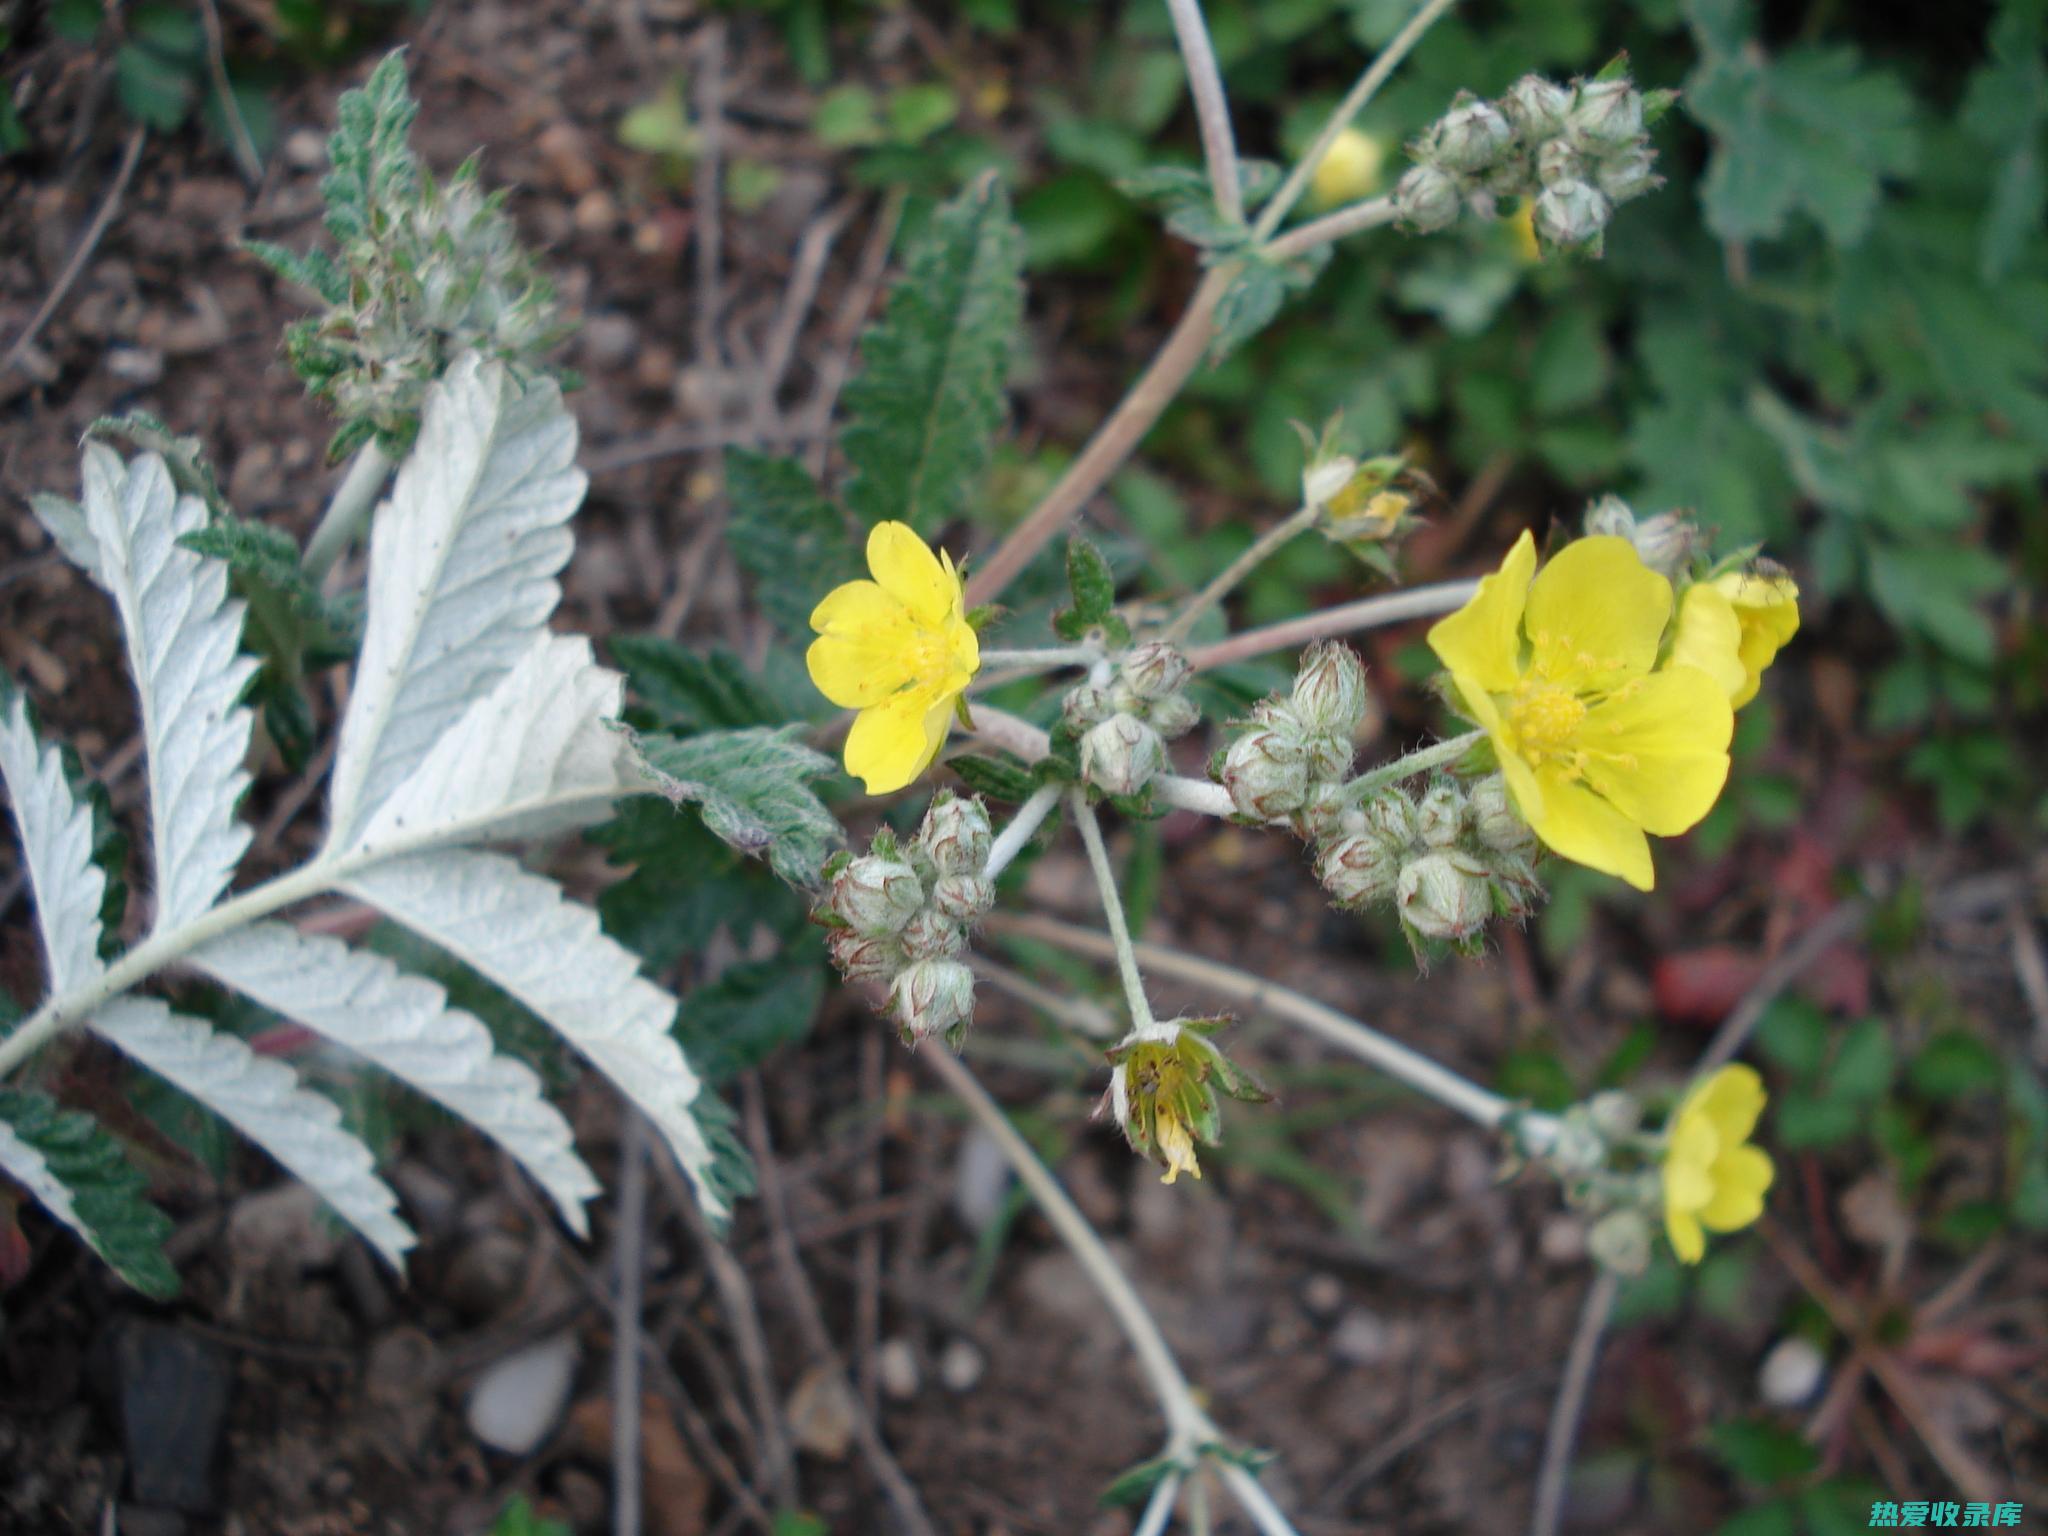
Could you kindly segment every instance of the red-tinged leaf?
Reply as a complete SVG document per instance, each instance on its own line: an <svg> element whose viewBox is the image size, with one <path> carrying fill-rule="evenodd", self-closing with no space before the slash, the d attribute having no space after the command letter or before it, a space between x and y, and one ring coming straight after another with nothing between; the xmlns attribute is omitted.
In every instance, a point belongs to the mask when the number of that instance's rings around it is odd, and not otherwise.
<svg viewBox="0 0 2048 1536"><path fill-rule="evenodd" d="M1673 1021L1710 1027L1718 1024L1734 1008L1762 971L1764 961L1755 951L1730 945L1712 945L1665 956L1656 961L1652 977L1653 992L1659 1013Z"/></svg>

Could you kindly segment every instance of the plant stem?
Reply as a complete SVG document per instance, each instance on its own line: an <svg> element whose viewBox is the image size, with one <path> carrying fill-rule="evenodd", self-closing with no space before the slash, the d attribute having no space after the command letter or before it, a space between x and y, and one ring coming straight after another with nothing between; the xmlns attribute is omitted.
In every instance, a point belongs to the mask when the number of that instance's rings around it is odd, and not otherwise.
<svg viewBox="0 0 2048 1536"><path fill-rule="evenodd" d="M1260 211L1252 230L1259 243L1269 239L1300 197L1331 144L1369 102L1408 53L1455 0L1425 0L1409 21L1372 62L1324 125L1308 151L1298 160L1286 179Z"/></svg>
<svg viewBox="0 0 2048 1536"><path fill-rule="evenodd" d="M981 740L1014 753L1029 762L1039 761L1049 753L1049 737L1043 729L1004 711L977 705L974 711L974 734ZM1151 781L1160 799L1177 808L1225 819L1236 813L1228 793L1220 785L1180 776L1161 774Z"/></svg>
<svg viewBox="0 0 2048 1536"><path fill-rule="evenodd" d="M1241 223L1244 213L1235 144L1223 83L1199 0L1166 0L1186 68L1214 198L1220 215L1231 224Z"/></svg>
<svg viewBox="0 0 2048 1536"><path fill-rule="evenodd" d="M1548 1427L1536 1488L1530 1530L1532 1536L1555 1536L1562 1514L1571 1457L1602 1338L1619 1290L1619 1279L1613 1270L1599 1269L1588 1290L1569 1351L1564 1376Z"/></svg>
<svg viewBox="0 0 2048 1536"><path fill-rule="evenodd" d="M1304 506L1266 531L1192 599L1155 637L1167 643L1178 643L1201 617L1221 602L1247 577L1282 547L1314 524L1318 516L1317 507Z"/></svg>
<svg viewBox="0 0 2048 1536"><path fill-rule="evenodd" d="M1240 1464L1219 1458L1218 1465L1222 1480L1244 1511L1265 1536L1298 1536L1291 1524L1252 1474Z"/></svg>
<svg viewBox="0 0 2048 1536"><path fill-rule="evenodd" d="M1161 1536L1172 1514L1184 1479L1180 1473L1168 1473L1154 1488L1132 1536Z"/></svg>
<svg viewBox="0 0 2048 1536"><path fill-rule="evenodd" d="M1485 738L1486 732L1475 730L1408 754L1359 776L1344 786L1346 800L1359 800L1389 785L1457 760Z"/></svg>
<svg viewBox="0 0 2048 1536"><path fill-rule="evenodd" d="M993 882L1025 847L1058 801L1063 791L1059 784L1048 784L1040 787L1025 801L1011 821L992 843L982 872L985 879Z"/></svg>
<svg viewBox="0 0 2048 1536"><path fill-rule="evenodd" d="M981 670L1012 669L1036 672L1053 670L1069 666L1089 666L1100 658L1100 651L1092 646L1079 645L1068 647L1013 649L982 649L979 654Z"/></svg>
<svg viewBox="0 0 2048 1536"><path fill-rule="evenodd" d="M1155 1022L1145 991L1116 880L1104 845L1098 821L1082 789L1072 790L1070 805L1082 837L1097 884L1134 1027L1141 1030L1153 1026Z"/></svg>
<svg viewBox="0 0 2048 1536"><path fill-rule="evenodd" d="M1199 364L1211 340L1214 309L1236 274L1235 262L1211 270L1194 292L1188 306L1147 369L1046 496L973 573L965 593L969 607L987 603L997 596L1123 464Z"/></svg>
<svg viewBox="0 0 2048 1536"><path fill-rule="evenodd" d="M1392 197L1382 196L1350 205L1267 242L1263 249L1269 258L1282 259L1294 257L1353 234L1392 223L1398 216Z"/></svg>
<svg viewBox="0 0 2048 1536"><path fill-rule="evenodd" d="M1091 1225L1008 1118L962 1061L946 1050L924 1050L917 1056L960 1097L998 1146L1016 1174L1103 1297L1131 1345L1168 1421L1172 1454L1189 1455L1202 1443L1221 1438L1220 1432L1197 1403L1190 1386L1147 1307Z"/></svg>
<svg viewBox="0 0 2048 1536"><path fill-rule="evenodd" d="M1250 630L1188 653L1190 662L1198 672L1324 639L1418 618L1435 616L1461 608L1477 590L1477 580L1461 580L1425 586L1366 598L1264 628Z"/></svg>
<svg viewBox="0 0 2048 1536"><path fill-rule="evenodd" d="M1132 965L1141 962L1151 971L1230 996L1247 1009L1263 1009L1314 1034L1488 1129L1499 1129L1516 1106L1421 1053L1316 1000L1235 967L1154 944L1134 944ZM991 931L1019 934L1095 958L1117 958L1115 947L1093 931L1036 914L995 916L988 921ZM1545 1117L1523 1116L1539 1123Z"/></svg>
<svg viewBox="0 0 2048 1536"><path fill-rule="evenodd" d="M367 522L393 465L374 441L368 441L357 450L307 546L303 567L310 580L318 585L349 548Z"/></svg>

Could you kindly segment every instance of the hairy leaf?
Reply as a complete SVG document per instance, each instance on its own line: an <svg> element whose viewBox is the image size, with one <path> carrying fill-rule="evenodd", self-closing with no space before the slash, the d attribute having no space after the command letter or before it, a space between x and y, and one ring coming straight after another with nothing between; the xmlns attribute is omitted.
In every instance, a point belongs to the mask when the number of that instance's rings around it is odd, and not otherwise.
<svg viewBox="0 0 2048 1536"><path fill-rule="evenodd" d="M641 755L663 791L673 802L696 804L710 830L741 852L766 856L777 873L795 885L814 886L827 851L840 837L840 828L808 782L833 771L833 762L797 741L795 729L759 728L704 734L684 740L654 735L640 742Z"/></svg>
<svg viewBox="0 0 2048 1536"><path fill-rule="evenodd" d="M799 660L787 650L771 650L759 672L749 670L739 657L724 648L692 649L664 637L652 635L614 635L607 642L610 653L625 672L629 688L657 714L662 728L685 731L782 724L817 712L821 697L810 683Z"/></svg>
<svg viewBox="0 0 2048 1536"><path fill-rule="evenodd" d="M806 927L807 903L763 866L722 843L695 817L679 815L673 806L659 798L643 797L619 804L614 820L588 834L627 873L604 890L596 903L605 928L658 972L704 947L724 927L744 937L758 924L786 934Z"/></svg>
<svg viewBox="0 0 2048 1536"><path fill-rule="evenodd" d="M89 442L84 449L84 511L97 547L98 570L122 617L132 674L138 687L149 779L157 932L181 925L207 910L225 889L252 835L235 813L249 778L242 767L253 725L253 716L239 702L257 664L238 654L243 606L229 599L227 569L181 546L181 537L205 525L206 507L198 497L177 495L163 459L146 454L127 466L106 446Z"/></svg>
<svg viewBox="0 0 2048 1536"><path fill-rule="evenodd" d="M39 742L24 693L0 676L0 776L5 779L22 845L25 865L45 946L51 993L62 992L92 979L100 972L101 921L108 880L94 859L96 831L92 806L75 793L59 748Z"/></svg>
<svg viewBox="0 0 2048 1536"><path fill-rule="evenodd" d="M257 1056L240 1040L172 1011L160 1001L130 995L117 998L101 1007L89 1023L94 1031L222 1117L316 1191L397 1270L416 1239L396 1213L397 1197L375 1172L369 1147L340 1127L341 1113L331 1101L302 1087L293 1072L281 1062Z"/></svg>
<svg viewBox="0 0 2048 1536"><path fill-rule="evenodd" d="M369 561L370 602L356 683L341 730L330 798L330 847L352 841L460 716L528 651L560 598L556 578L574 542L565 524L580 503L587 481L573 465L577 431L551 381L520 384L503 365L471 355L457 362L429 393L415 450L399 471L391 498L375 515Z"/></svg>
<svg viewBox="0 0 2048 1536"><path fill-rule="evenodd" d="M50 536L63 556L97 584L104 585L99 569L99 548L88 524L82 504L53 494L38 492L29 497L32 513Z"/></svg>
<svg viewBox="0 0 2048 1536"><path fill-rule="evenodd" d="M2048 206L2048 10L2037 4L2006 4L1990 33L1990 60L1972 78L1961 116L1962 125L1996 157L1996 173L1981 239L1979 270L1987 283L2002 278L2015 267L2030 237L2038 238Z"/></svg>
<svg viewBox="0 0 2048 1536"><path fill-rule="evenodd" d="M824 995L825 975L814 946L805 960L787 953L772 959L737 965L685 997L676 1027L679 1038L707 1082L715 1086L764 1061L779 1048L802 1038L808 1031Z"/></svg>
<svg viewBox="0 0 2048 1536"><path fill-rule="evenodd" d="M210 513L218 517L227 511L227 501L198 436L177 434L159 418L138 409L119 416L101 416L86 428L86 436L95 441L117 440L140 452L153 453L163 458L179 494L196 496L205 502Z"/></svg>
<svg viewBox="0 0 2048 1536"><path fill-rule="evenodd" d="M990 175L935 211L928 228L907 255L904 274L879 321L862 339L862 370L843 392L848 423L840 442L852 471L843 493L849 509L868 526L893 518L927 533L964 510L987 469L993 435L1002 420L1006 377L1022 311L1021 270L1024 244L1000 182Z"/></svg>
<svg viewBox="0 0 2048 1536"><path fill-rule="evenodd" d="M1011 804L1022 804L1040 785L1031 768L1013 756L1005 754L999 757L964 755L949 758L946 765L961 778L969 790L988 799Z"/></svg>
<svg viewBox="0 0 2048 1536"><path fill-rule="evenodd" d="M726 537L736 561L753 578L756 603L787 637L801 640L809 637L809 615L829 590L861 575L861 561L845 520L799 461L736 448L726 451L725 470L731 510Z"/></svg>
<svg viewBox="0 0 2048 1536"><path fill-rule="evenodd" d="M573 1232L588 1235L583 1203L600 1190L597 1181L574 1151L570 1126L542 1094L540 1079L522 1063L497 1052L490 1031L472 1015L450 1007L445 991L431 981L404 974L385 956L353 950L336 938L301 933L287 924L265 921L212 941L189 957L196 966L226 986L350 1049L449 1109L503 1146L550 1195Z"/></svg>
<svg viewBox="0 0 2048 1536"><path fill-rule="evenodd" d="M594 912L566 900L557 886L499 855L449 852L393 861L350 880L346 889L467 964L548 1022L642 1110L666 1140L709 1211L722 1214L725 1206L707 1175L711 1155L692 1108L699 1095L699 1081L669 1031L678 1006L674 998L640 974L637 957L602 932Z"/></svg>
<svg viewBox="0 0 2048 1536"><path fill-rule="evenodd" d="M131 1164L117 1142L88 1114L64 1109L42 1092L0 1088L0 1168L32 1194L55 1218L73 1230L128 1283L152 1298L167 1299L179 1292L178 1276L162 1250L173 1225L146 1197L146 1180Z"/></svg>
<svg viewBox="0 0 2048 1536"><path fill-rule="evenodd" d="M337 127L327 144L331 168L320 187L327 206L326 224L332 236L343 242L370 234L371 213L380 203L406 194L419 181L420 169L406 139L418 109L409 92L402 50L394 50L379 63L362 88L344 93L337 104Z"/></svg>

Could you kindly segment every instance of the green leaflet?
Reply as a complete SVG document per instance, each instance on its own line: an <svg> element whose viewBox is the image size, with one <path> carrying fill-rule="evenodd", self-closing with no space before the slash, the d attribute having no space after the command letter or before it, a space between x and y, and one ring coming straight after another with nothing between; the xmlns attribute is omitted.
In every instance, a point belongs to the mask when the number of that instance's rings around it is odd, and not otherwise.
<svg viewBox="0 0 2048 1536"><path fill-rule="evenodd" d="M807 639L809 614L832 588L863 573L844 518L800 462L735 448L728 450L724 464L731 509L726 538L737 562L754 578L756 603L788 638Z"/></svg>
<svg viewBox="0 0 2048 1536"><path fill-rule="evenodd" d="M723 648L694 649L657 635L615 635L606 642L616 665L625 672L632 691L658 718L656 723L665 730L692 731L781 724L819 714L824 702L809 681L801 661L788 649L771 650L759 671L750 671L737 655Z"/></svg>
<svg viewBox="0 0 2048 1536"><path fill-rule="evenodd" d="M168 1217L146 1199L146 1181L111 1135L89 1114L64 1109L42 1092L0 1089L0 1119L12 1136L41 1156L49 1174L70 1195L71 1214L95 1250L132 1286L153 1298L166 1299L179 1293L178 1276L162 1250L172 1225Z"/></svg>
<svg viewBox="0 0 2048 1536"><path fill-rule="evenodd" d="M966 509L989 465L992 437L1003 417L1006 378L1021 318L1023 239L1002 186L990 175L939 208L906 257L905 268L882 317L862 338L862 370L843 392L848 421L840 442L852 472L843 492L847 507L865 525L900 519L925 535Z"/></svg>
<svg viewBox="0 0 2048 1536"><path fill-rule="evenodd" d="M734 966L684 998L675 1032L695 1070L714 1088L767 1059L777 1049L800 1039L808 1032L825 992L825 974L815 942L805 942L801 952Z"/></svg>
<svg viewBox="0 0 2048 1536"><path fill-rule="evenodd" d="M710 831L741 852L766 857L774 871L792 885L814 886L827 853L840 836L839 826L808 782L835 771L832 760L801 744L794 727L783 729L755 728L707 733L684 740L654 735L639 742L642 758L672 802L696 805Z"/></svg>

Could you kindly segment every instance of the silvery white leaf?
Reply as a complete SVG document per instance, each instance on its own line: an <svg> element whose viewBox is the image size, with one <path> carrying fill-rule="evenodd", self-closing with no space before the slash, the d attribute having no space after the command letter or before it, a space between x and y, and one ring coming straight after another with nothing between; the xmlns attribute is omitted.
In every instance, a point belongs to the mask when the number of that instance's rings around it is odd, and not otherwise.
<svg viewBox="0 0 2048 1536"><path fill-rule="evenodd" d="M104 1004L89 1022L94 1031L222 1117L317 1192L398 1270L416 1238L396 1213L396 1195L376 1174L370 1149L341 1126L341 1113L333 1102L302 1087L293 1071L280 1061L257 1056L239 1039L172 1011L159 1000L127 995Z"/></svg>
<svg viewBox="0 0 2048 1536"><path fill-rule="evenodd" d="M501 855L444 851L390 861L347 881L344 888L444 949L519 1000L567 1039L644 1112L668 1142L709 1215L723 1216L725 1203L705 1177L712 1156L692 1109L700 1085L670 1031L678 1006L675 998L640 975L636 956L603 933L593 911L567 900L557 886Z"/></svg>
<svg viewBox="0 0 2048 1536"><path fill-rule="evenodd" d="M96 583L101 583L99 546L86 520L84 509L79 503L48 493L34 493L29 499L32 512L65 557Z"/></svg>
<svg viewBox="0 0 2048 1536"><path fill-rule="evenodd" d="M17 1182L55 1218L68 1227L97 1252L99 1248L99 1238L77 1210L71 1190L57 1178L40 1151L16 1136L4 1120L0 1120L0 1169Z"/></svg>
<svg viewBox="0 0 2048 1536"><path fill-rule="evenodd" d="M583 1204L600 1186L574 1150L570 1126L543 1096L540 1080L526 1065L497 1051L488 1027L467 1012L451 1008L440 985L402 972L385 956L352 949L337 938L303 934L287 924L264 921L211 941L190 956L191 962L220 982L362 1056L432 1098L500 1143L546 1191L578 1236L588 1235Z"/></svg>
<svg viewBox="0 0 2048 1536"><path fill-rule="evenodd" d="M540 635L560 596L556 578L574 542L565 524L582 500L587 480L573 465L577 431L552 381L518 382L502 365L469 355L455 363L429 393L415 446L398 473L392 495L377 511L372 527L365 636L331 782L329 847L345 846L480 695L491 689Z"/></svg>
<svg viewBox="0 0 2048 1536"><path fill-rule="evenodd" d="M166 465L157 455L141 455L129 466L104 444L88 443L84 450L84 511L98 549L99 577L119 608L140 701L150 794L157 933L181 925L209 909L226 887L252 834L234 815L249 776L242 769L254 718L239 702L258 664L238 654L244 606L228 599L228 568L183 548L178 538L205 525L207 512L198 497L177 497Z"/></svg>
<svg viewBox="0 0 2048 1536"><path fill-rule="evenodd" d="M536 638L514 665L445 732L408 778L389 794L344 854L351 866L389 852L529 837L598 819L621 791L647 787L633 765L627 736L614 725L622 700L623 679L594 663L589 641L581 637L546 634Z"/></svg>
<svg viewBox="0 0 2048 1536"><path fill-rule="evenodd" d="M10 683L0 679L0 775L7 783L47 957L51 993L63 992L100 974L101 912L106 877L93 860L94 824L91 806L74 795L58 747L39 743L30 720L26 697Z"/></svg>

